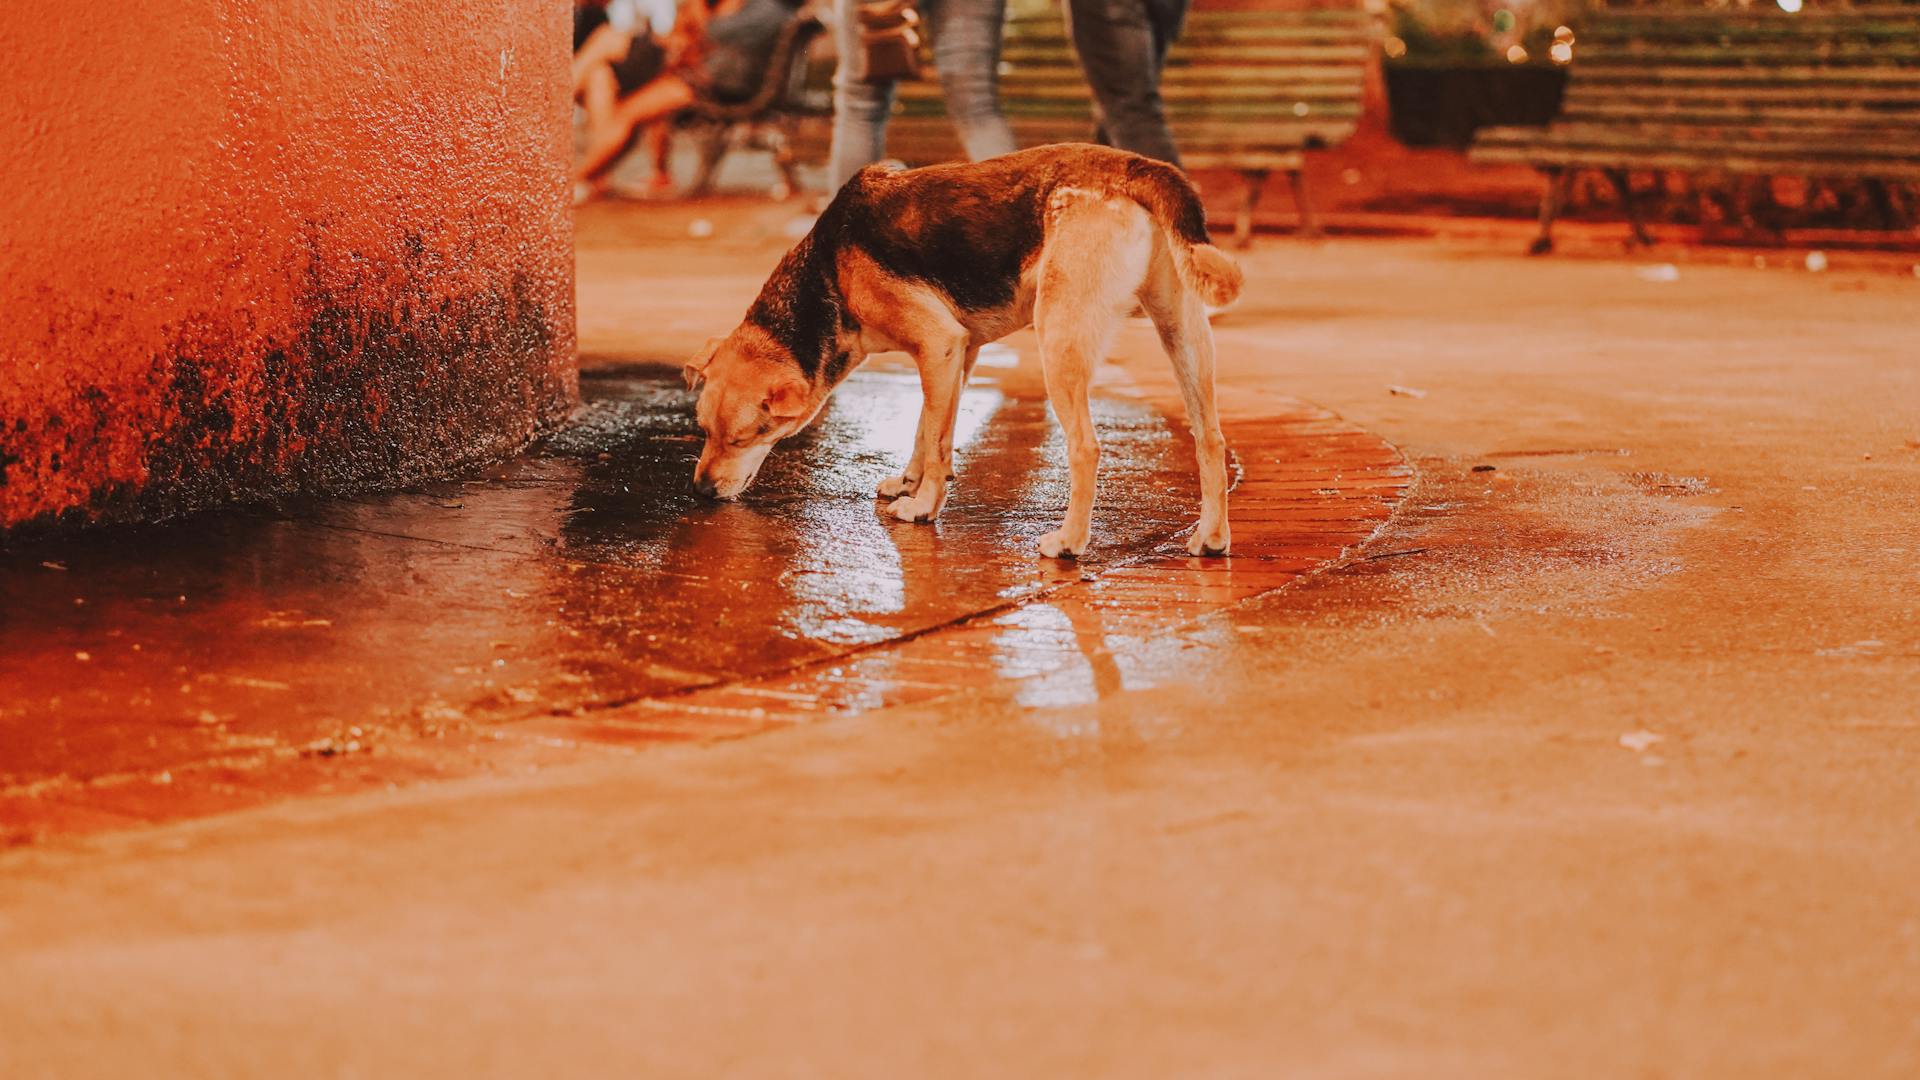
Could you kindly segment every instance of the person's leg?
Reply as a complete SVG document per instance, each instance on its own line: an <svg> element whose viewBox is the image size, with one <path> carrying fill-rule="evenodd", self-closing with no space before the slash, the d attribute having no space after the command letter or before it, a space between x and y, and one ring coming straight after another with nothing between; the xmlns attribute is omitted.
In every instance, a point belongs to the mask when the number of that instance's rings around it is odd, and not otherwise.
<svg viewBox="0 0 1920 1080"><path fill-rule="evenodd" d="M575 96L582 93L592 72L609 66L626 55L630 40L627 36L604 24L594 30L572 59L572 73Z"/></svg>
<svg viewBox="0 0 1920 1080"><path fill-rule="evenodd" d="M612 121L604 132L591 136L585 152L575 171L575 182L592 182L613 167L631 144L635 133L640 127L663 119L692 103L695 95L690 85L677 75L664 75L619 102L614 111Z"/></svg>
<svg viewBox="0 0 1920 1080"><path fill-rule="evenodd" d="M609 129L618 103L618 87L617 80L610 66L602 64L589 68L582 76L582 86L579 95L587 116L587 129L589 140L594 138L595 134Z"/></svg>
<svg viewBox="0 0 1920 1080"><path fill-rule="evenodd" d="M1148 16L1148 0L1068 0L1070 34L1098 108L1098 119L1114 146L1179 165L1179 160L1167 122L1158 83L1159 57L1163 55L1156 42L1155 22Z"/></svg>
<svg viewBox="0 0 1920 1080"><path fill-rule="evenodd" d="M1014 134L1000 109L997 93L998 73L1006 0L928 0L922 4L933 36L934 59L949 115L969 157L976 161L1011 152L1017 148Z"/></svg>
<svg viewBox="0 0 1920 1080"><path fill-rule="evenodd" d="M829 161L829 182L835 192L862 167L880 161L885 155L885 128L893 97L892 84L874 85L854 78L850 59L861 49L855 0L835 0L833 26L838 63L834 77L834 104Z"/></svg>
<svg viewBox="0 0 1920 1080"><path fill-rule="evenodd" d="M1153 71L1154 85L1158 88L1164 70L1167 53L1180 34L1186 17L1189 5L1188 0L1146 0L1148 15L1154 39L1154 62Z"/></svg>
<svg viewBox="0 0 1920 1080"><path fill-rule="evenodd" d="M672 133L670 120L653 123L647 130L644 139L650 150L654 171L649 186L654 193L662 193L670 190L673 185L671 170Z"/></svg>

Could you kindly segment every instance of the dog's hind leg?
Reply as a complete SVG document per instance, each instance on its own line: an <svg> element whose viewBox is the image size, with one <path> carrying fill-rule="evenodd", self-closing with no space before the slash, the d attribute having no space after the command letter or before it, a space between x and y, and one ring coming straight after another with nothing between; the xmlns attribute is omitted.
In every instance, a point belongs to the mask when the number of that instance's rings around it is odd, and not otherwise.
<svg viewBox="0 0 1920 1080"><path fill-rule="evenodd" d="M1070 476L1068 508L1062 527L1041 537L1038 548L1047 557L1080 556L1089 544L1099 451L1088 399L1094 369L1105 357L1124 306L1139 289L1149 263L1152 227L1145 211L1131 201L1120 203L1089 192L1064 189L1055 193L1038 277L1034 322L1039 337L1047 394L1065 437Z"/></svg>
<svg viewBox="0 0 1920 1080"><path fill-rule="evenodd" d="M1215 343L1201 296L1183 284L1163 243L1157 244L1152 269L1139 299L1155 325L1176 374L1196 448L1201 489L1201 515L1187 546L1192 555L1226 554L1232 542L1228 517L1226 454L1215 395Z"/></svg>
<svg viewBox="0 0 1920 1080"><path fill-rule="evenodd" d="M935 520L944 503L951 469L952 437L969 351L967 333L948 312L943 323L932 324L914 352L922 383L923 405L915 441L914 458L902 478L917 476L912 492L902 494L890 503L887 511L900 520L924 522Z"/></svg>

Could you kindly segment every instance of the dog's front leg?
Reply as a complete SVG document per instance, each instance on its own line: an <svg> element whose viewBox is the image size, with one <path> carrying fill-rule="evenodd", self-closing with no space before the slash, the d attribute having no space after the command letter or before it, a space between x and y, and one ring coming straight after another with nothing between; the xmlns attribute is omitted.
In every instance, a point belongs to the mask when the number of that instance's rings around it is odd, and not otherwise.
<svg viewBox="0 0 1920 1080"><path fill-rule="evenodd" d="M951 466L951 443L968 350L964 331L924 345L915 353L923 389L923 407L916 435L914 457L906 475L918 474L912 493L897 497L887 508L894 517L904 521L928 522L935 519L944 503Z"/></svg>
<svg viewBox="0 0 1920 1080"><path fill-rule="evenodd" d="M929 417L928 408L924 399L912 446L905 467L900 475L884 479L876 487L877 494L889 499L911 493L918 487L922 471L921 444Z"/></svg>

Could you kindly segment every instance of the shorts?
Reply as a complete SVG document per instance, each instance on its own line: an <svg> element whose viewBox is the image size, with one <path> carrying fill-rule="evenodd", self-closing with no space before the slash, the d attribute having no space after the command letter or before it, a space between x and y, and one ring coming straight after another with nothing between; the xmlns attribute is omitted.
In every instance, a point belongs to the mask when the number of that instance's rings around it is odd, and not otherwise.
<svg viewBox="0 0 1920 1080"><path fill-rule="evenodd" d="M666 50L650 36L636 34L625 57L611 66L622 97L629 95L661 75L666 69Z"/></svg>

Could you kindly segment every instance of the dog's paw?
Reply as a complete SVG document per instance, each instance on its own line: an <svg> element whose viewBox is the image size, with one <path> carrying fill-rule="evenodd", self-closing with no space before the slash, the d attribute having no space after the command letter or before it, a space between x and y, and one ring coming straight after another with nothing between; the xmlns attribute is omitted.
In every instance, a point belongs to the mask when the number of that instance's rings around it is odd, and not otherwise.
<svg viewBox="0 0 1920 1080"><path fill-rule="evenodd" d="M879 496L890 498L910 494L917 485L918 479L902 475L882 480L877 486L876 491Z"/></svg>
<svg viewBox="0 0 1920 1080"><path fill-rule="evenodd" d="M1061 529L1043 535L1038 542L1039 550L1045 558L1077 558L1087 550L1089 537L1083 535L1075 539L1069 537L1067 530Z"/></svg>
<svg viewBox="0 0 1920 1080"><path fill-rule="evenodd" d="M1187 548L1192 556L1227 555L1231 545L1230 528L1223 523L1217 527L1207 531L1197 526L1187 543Z"/></svg>
<svg viewBox="0 0 1920 1080"><path fill-rule="evenodd" d="M888 511L893 517L906 522L931 522L936 518L938 511L937 506L921 504L914 496L901 496L888 505Z"/></svg>

